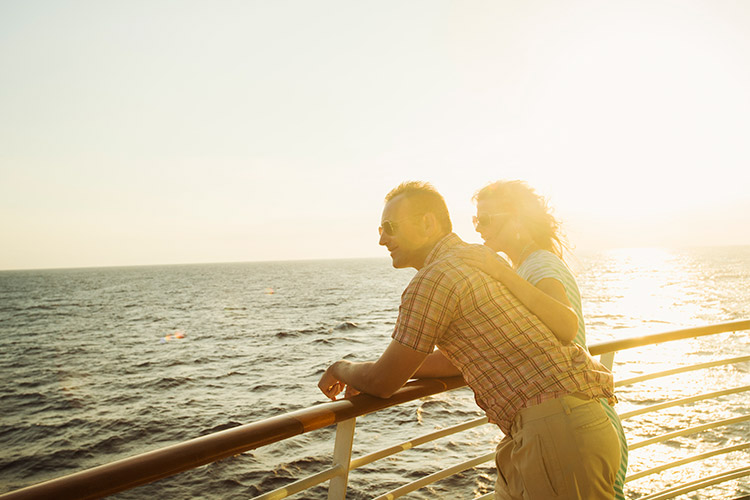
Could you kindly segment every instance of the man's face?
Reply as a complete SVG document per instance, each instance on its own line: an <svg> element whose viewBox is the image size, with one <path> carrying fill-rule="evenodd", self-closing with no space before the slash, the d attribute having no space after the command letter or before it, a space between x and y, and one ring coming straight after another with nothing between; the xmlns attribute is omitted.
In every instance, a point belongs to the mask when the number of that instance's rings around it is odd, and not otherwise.
<svg viewBox="0 0 750 500"><path fill-rule="evenodd" d="M423 215L417 212L403 195L399 195L387 202L382 213L379 244L388 247L394 268L404 268L413 267L417 269L421 268L427 255L432 247L431 243L424 230Z"/></svg>
<svg viewBox="0 0 750 500"><path fill-rule="evenodd" d="M496 251L503 251L506 247L509 235L510 227L509 220L511 215L503 211L499 202L493 199L481 200L477 202L477 212L475 230L479 232L486 245Z"/></svg>

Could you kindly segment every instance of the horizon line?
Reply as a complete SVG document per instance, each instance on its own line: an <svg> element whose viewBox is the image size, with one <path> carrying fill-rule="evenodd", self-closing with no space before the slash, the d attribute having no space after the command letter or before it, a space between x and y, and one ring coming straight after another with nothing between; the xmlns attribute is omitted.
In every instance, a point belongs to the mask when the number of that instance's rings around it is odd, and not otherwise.
<svg viewBox="0 0 750 500"><path fill-rule="evenodd" d="M0 272L37 271L72 270L123 268L184 266L215 265L275 263L316 262L354 260L373 260L378 259L389 260L388 254L380 256L335 257L305 258L270 259L248 260L207 261L199 262L168 262L141 264L107 264L79 265L44 267L22 267L0 268ZM643 245L600 248L590 248L569 252L574 255L578 252L583 254L598 253L620 250L655 249L670 250L682 250L704 248L733 248L750 247L750 244L728 244L724 245L677 245L673 246L657 245Z"/></svg>

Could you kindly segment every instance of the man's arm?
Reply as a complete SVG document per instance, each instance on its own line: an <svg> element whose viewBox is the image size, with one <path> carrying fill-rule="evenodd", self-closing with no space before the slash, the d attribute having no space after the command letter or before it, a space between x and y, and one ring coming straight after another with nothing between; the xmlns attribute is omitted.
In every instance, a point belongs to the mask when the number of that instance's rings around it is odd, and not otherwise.
<svg viewBox="0 0 750 500"><path fill-rule="evenodd" d="M333 363L326 371L320 379L318 386L323 393L332 400L347 386L353 387L357 391L383 398L389 397L409 380L426 358L427 354L411 349L393 339L387 348L377 361L371 362L353 362L342 360Z"/></svg>
<svg viewBox="0 0 750 500"><path fill-rule="evenodd" d="M427 356L422 364L413 375L413 378L425 378L446 377L462 375L461 373L445 355L438 349L437 349Z"/></svg>

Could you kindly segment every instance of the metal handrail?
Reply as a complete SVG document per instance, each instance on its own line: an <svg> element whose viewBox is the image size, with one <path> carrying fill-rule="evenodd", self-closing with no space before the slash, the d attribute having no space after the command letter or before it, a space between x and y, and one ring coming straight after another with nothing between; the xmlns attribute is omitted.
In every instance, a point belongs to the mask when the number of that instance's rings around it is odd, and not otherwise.
<svg viewBox="0 0 750 500"><path fill-rule="evenodd" d="M489 461L494 458L495 453L491 452L460 463L450 467L441 470L417 480L399 487L375 498L372 500L390 500L404 495L444 478L464 471L468 469Z"/></svg>
<svg viewBox="0 0 750 500"><path fill-rule="evenodd" d="M342 464L328 468L282 487L254 497L253 500L276 500L285 498L292 495L323 483L335 477L344 473Z"/></svg>
<svg viewBox="0 0 750 500"><path fill-rule="evenodd" d="M428 442L489 423L486 417L481 417L476 419L426 434L418 437L355 459L351 459L348 470L353 470ZM331 467L320 472L253 498L253 500L271 500L285 497L324 482L335 475L344 475L340 467Z"/></svg>
<svg viewBox="0 0 750 500"><path fill-rule="evenodd" d="M653 437L628 445L629 450L632 450L660 442L664 442L677 437L694 434L707 430L715 428L734 424L750 420L750 415L745 415L743 416L725 419L697 426L687 428Z"/></svg>
<svg viewBox="0 0 750 500"><path fill-rule="evenodd" d="M714 450L675 461L663 464L659 466L644 470L635 474L629 475L625 478L626 482L632 481L673 468L714 456L731 453L750 448L750 442L737 445L731 446Z"/></svg>
<svg viewBox="0 0 750 500"><path fill-rule="evenodd" d="M637 383L667 376L689 372L712 367L722 366L750 361L750 356L742 356L740 357L730 358L692 365L684 366L678 368L657 372L655 372L644 375L621 380L615 382L615 387L624 387Z"/></svg>
<svg viewBox="0 0 750 500"><path fill-rule="evenodd" d="M686 404L738 393L750 391L750 385L701 394L694 396L673 400L645 407L628 412L620 413L619 416L622 421L631 417L664 409L677 406L681 406Z"/></svg>
<svg viewBox="0 0 750 500"><path fill-rule="evenodd" d="M750 466L748 466L724 472L679 485L661 492L640 498L639 500L667 500L683 494L734 479L750 475Z"/></svg>
<svg viewBox="0 0 750 500"><path fill-rule="evenodd" d="M722 333L742 331L750 329L750 320L737 320L739 321L728 322L711 325L706 326L675 330L661 333L604 342L594 344L589 347L589 352L593 355L600 355L632 348L662 343L667 341L680 340Z"/></svg>
<svg viewBox="0 0 750 500"><path fill-rule="evenodd" d="M388 400L362 394L349 399L326 403L253 423L244 425L76 473L1 495L0 499L40 499L44 498L75 499L99 498L155 481L196 467L314 430L337 424L353 437L355 417L466 385L461 377L426 379L409 382ZM610 355L619 350L702 336L750 329L750 319L595 344L589 348L592 355ZM351 466L348 457L335 450L334 466L316 474L314 480L307 478L294 483L319 484L330 479L332 488L345 491L348 472ZM288 486L275 491L290 490ZM276 495L267 498L282 498ZM348 444L351 450L351 439Z"/></svg>
<svg viewBox="0 0 750 500"><path fill-rule="evenodd" d="M437 439L483 425L488 423L487 417L482 417L470 421L423 435L419 437L379 451L352 460L350 466L350 471L376 461L425 443L433 441Z"/></svg>

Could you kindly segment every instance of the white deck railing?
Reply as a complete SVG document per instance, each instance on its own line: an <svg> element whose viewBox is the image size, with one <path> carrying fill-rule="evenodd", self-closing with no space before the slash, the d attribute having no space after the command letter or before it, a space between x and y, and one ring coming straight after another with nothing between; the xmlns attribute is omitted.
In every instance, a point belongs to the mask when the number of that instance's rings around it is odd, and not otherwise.
<svg viewBox="0 0 750 500"><path fill-rule="evenodd" d="M421 436L370 454L352 459L355 426L357 417L406 402L464 386L461 377L412 381L387 400L365 395L324 404L230 429L4 494L0 499L77 499L98 498L141 485L237 454L335 424L336 433L331 466L317 473L256 497L256 500L280 499L329 481L328 499L345 499L350 471L431 441L487 424L487 418L480 418ZM747 332L750 328L750 321L745 320L680 330L592 345L589 350L611 369L615 353L627 349L729 332ZM377 499L393 499L454 474L493 460L495 452L489 451L380 495ZM699 480L673 486L639 499L644 500L667 499L723 482L750 475L750 466L725 471ZM623 420L673 407L749 391L750 386L739 386L673 400L619 414ZM615 387L622 387L676 374L748 362L750 355L686 366L618 381ZM750 420L750 414L679 430L628 444L632 450L714 428L733 425ZM641 471L625 478L629 482L693 462L750 448L750 441L736 445L717 449ZM479 498L491 498L491 493Z"/></svg>

